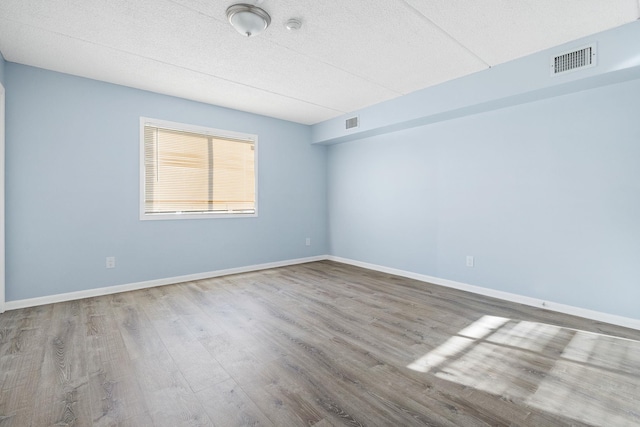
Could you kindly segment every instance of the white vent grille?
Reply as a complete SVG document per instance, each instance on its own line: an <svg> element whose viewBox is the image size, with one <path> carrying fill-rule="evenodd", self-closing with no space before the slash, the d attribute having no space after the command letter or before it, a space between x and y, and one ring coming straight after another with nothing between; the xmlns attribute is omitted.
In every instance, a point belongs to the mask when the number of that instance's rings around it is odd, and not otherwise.
<svg viewBox="0 0 640 427"><path fill-rule="evenodd" d="M357 128L359 125L359 120L358 116L356 116L345 120L345 128L348 129Z"/></svg>
<svg viewBox="0 0 640 427"><path fill-rule="evenodd" d="M576 50L560 54L551 58L551 75L557 75L592 67L596 65L596 45L593 44Z"/></svg>

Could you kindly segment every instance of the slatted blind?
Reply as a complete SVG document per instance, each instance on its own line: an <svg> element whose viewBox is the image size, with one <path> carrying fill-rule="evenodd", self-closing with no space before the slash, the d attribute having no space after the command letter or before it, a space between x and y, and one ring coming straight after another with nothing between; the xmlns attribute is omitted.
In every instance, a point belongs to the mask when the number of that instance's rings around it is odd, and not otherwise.
<svg viewBox="0 0 640 427"><path fill-rule="evenodd" d="M253 141L239 140L198 133L163 128L145 123L144 130L145 184L145 214L178 213L255 213L255 145Z"/></svg>

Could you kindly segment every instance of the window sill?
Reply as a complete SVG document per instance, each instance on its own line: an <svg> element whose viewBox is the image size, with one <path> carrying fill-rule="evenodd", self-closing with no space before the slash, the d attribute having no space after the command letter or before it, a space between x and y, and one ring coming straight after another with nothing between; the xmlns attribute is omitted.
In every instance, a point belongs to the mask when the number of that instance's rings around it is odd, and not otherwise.
<svg viewBox="0 0 640 427"><path fill-rule="evenodd" d="M240 218L254 218L258 216L257 212L253 213L178 213L156 214L141 214L139 219L144 221L149 220L181 220L204 219Z"/></svg>

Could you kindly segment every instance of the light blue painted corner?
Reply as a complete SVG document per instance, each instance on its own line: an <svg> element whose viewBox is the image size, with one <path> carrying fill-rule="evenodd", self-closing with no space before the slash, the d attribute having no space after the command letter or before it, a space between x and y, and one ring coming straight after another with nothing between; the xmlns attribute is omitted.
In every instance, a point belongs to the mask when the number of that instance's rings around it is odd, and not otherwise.
<svg viewBox="0 0 640 427"><path fill-rule="evenodd" d="M344 116L312 126L313 143L329 144L328 171L329 242L331 255L640 320L640 149L640 122L637 118L640 105L640 22L633 23L349 114L360 116L361 127L349 132L344 130ZM551 78L548 67L552 55L593 42L597 43L597 67ZM468 254L475 257L475 267L464 265Z"/></svg>
<svg viewBox="0 0 640 427"><path fill-rule="evenodd" d="M640 80L628 82L424 126L330 146L328 162L330 245L332 255L627 317L640 319L640 156L640 122L636 117L640 107ZM475 257L475 267L469 268L465 264L467 254Z"/></svg>
<svg viewBox="0 0 640 427"><path fill-rule="evenodd" d="M6 63L5 75L7 88L6 183L6 300L10 301L96 288L326 254L326 149L310 145L310 128L303 125L11 63ZM139 120L142 116L255 134L259 137L258 164L259 214L256 218L154 221L139 221ZM105 269L106 256L116 256L116 269ZM311 237L312 246L305 246L306 237Z"/></svg>

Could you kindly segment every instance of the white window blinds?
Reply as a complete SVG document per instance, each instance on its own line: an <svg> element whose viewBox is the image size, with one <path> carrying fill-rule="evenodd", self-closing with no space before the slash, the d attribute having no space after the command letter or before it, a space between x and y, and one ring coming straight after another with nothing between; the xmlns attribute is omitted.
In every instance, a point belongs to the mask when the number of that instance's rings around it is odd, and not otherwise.
<svg viewBox="0 0 640 427"><path fill-rule="evenodd" d="M144 215L165 214L252 214L256 213L255 198L255 141L250 139L235 139L211 134L165 128L145 122L144 129Z"/></svg>

